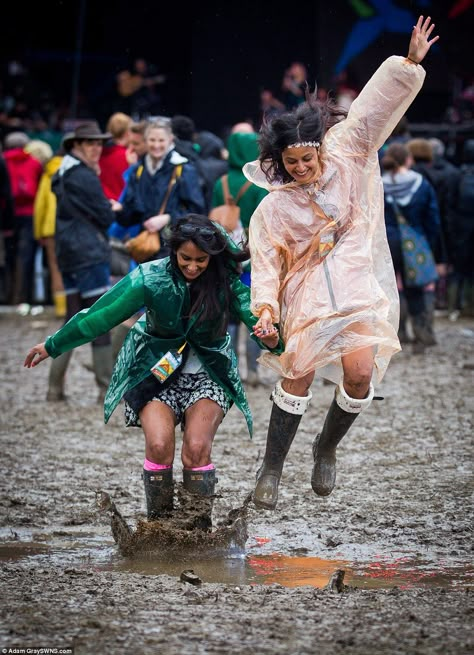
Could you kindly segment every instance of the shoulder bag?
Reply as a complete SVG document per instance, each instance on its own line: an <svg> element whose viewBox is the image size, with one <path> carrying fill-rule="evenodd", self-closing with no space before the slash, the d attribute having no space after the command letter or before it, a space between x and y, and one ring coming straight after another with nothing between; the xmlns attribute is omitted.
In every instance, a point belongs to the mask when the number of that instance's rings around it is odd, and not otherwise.
<svg viewBox="0 0 474 655"><path fill-rule="evenodd" d="M125 245L132 258L138 263L142 263L151 259L158 253L161 247L159 232L151 232L145 229L135 237L127 241ZM171 176L166 193L158 214L163 214L165 210L172 188L176 182L176 180L180 173L177 169L182 167L175 167Z"/></svg>
<svg viewBox="0 0 474 655"><path fill-rule="evenodd" d="M424 234L419 232L413 228L402 213L398 204L394 199L393 204L400 233L404 272L404 282L407 287L422 287L429 283L438 279L438 274L436 269L436 265L432 251L427 239Z"/></svg>

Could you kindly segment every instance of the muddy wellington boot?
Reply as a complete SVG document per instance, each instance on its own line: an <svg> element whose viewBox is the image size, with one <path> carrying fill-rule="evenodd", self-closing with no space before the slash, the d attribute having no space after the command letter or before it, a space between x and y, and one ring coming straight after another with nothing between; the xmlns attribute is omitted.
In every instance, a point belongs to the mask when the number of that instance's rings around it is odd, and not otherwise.
<svg viewBox="0 0 474 655"><path fill-rule="evenodd" d="M112 356L114 363L116 360L119 352L130 329L130 327L122 323L113 328L111 331Z"/></svg>
<svg viewBox="0 0 474 655"><path fill-rule="evenodd" d="M111 344L100 346L92 345L92 362L96 383L99 389L99 392L97 402L102 403L105 397L112 373L113 368L112 346Z"/></svg>
<svg viewBox="0 0 474 655"><path fill-rule="evenodd" d="M419 343L424 347L437 345L437 341L434 333L433 324L433 317L431 317L428 311L423 311L423 312L412 317L412 323L415 341Z"/></svg>
<svg viewBox="0 0 474 655"><path fill-rule="evenodd" d="M206 470L183 469L183 488L195 496L194 505L196 511L196 515L190 528L206 531L212 529L212 511L214 500L215 485L217 484L216 469Z"/></svg>
<svg viewBox="0 0 474 655"><path fill-rule="evenodd" d="M171 515L173 508L173 468L151 471L143 469L142 477L144 482L144 486L148 520L154 520Z"/></svg>
<svg viewBox="0 0 474 655"><path fill-rule="evenodd" d="M273 405L268 429L265 455L261 466L257 473L257 480L253 495L253 501L256 507L264 509L275 510L278 499L278 489L284 463L296 433L302 417L306 410L313 395L309 390L307 397L295 396L286 392L279 381L272 393Z"/></svg>
<svg viewBox="0 0 474 655"><path fill-rule="evenodd" d="M47 402L57 402L67 400L64 391L65 376L72 355L72 351L69 351L60 355L51 361L49 372L48 387L46 398Z"/></svg>
<svg viewBox="0 0 474 655"><path fill-rule="evenodd" d="M408 318L409 316L407 303L405 295L403 292L399 292L400 308L399 325L398 332L398 336L400 343L410 343L411 341L408 334L407 328Z"/></svg>
<svg viewBox="0 0 474 655"><path fill-rule="evenodd" d="M313 444L313 451L314 465L311 480L313 491L320 496L326 496L330 494L335 486L336 476L336 448L362 410L367 408L371 404L374 394L374 389L371 383L366 399L353 399L345 392L342 381L336 388L335 396L328 411L322 431L317 436Z"/></svg>

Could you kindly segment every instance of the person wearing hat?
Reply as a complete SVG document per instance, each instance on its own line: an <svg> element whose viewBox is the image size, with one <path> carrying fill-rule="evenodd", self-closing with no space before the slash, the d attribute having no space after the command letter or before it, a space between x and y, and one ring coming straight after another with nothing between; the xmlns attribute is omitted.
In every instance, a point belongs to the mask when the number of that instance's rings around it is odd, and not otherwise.
<svg viewBox="0 0 474 655"><path fill-rule="evenodd" d="M52 177L52 190L57 199L56 220L56 256L63 280L66 296L66 322L79 311L89 307L110 288L110 249L107 231L115 219L114 207L115 201L108 200L104 193L99 177L99 162L104 142L110 138L110 133L103 133L95 120L76 125L76 129L63 138L64 157L58 170ZM110 334L106 332L92 341L92 362L101 402L108 386L113 366L113 360ZM49 373L47 401L65 400L64 389L65 375L71 356L70 351L53 360Z"/></svg>

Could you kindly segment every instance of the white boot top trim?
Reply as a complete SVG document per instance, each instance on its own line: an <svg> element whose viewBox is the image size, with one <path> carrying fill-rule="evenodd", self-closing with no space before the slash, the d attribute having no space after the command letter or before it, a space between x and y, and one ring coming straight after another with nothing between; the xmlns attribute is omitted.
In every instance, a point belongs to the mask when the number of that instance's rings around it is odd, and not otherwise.
<svg viewBox="0 0 474 655"><path fill-rule="evenodd" d="M280 381L278 381L275 386L274 390L272 392L271 397L274 403L282 410L295 415L303 415L306 411L312 397L312 392L308 389L308 395L303 397L293 395L285 391L282 386Z"/></svg>
<svg viewBox="0 0 474 655"><path fill-rule="evenodd" d="M374 397L374 388L371 382L370 384L368 393L365 399L355 399L350 397L345 390L342 380L337 387L335 396L338 406L344 411L357 414L369 407Z"/></svg>

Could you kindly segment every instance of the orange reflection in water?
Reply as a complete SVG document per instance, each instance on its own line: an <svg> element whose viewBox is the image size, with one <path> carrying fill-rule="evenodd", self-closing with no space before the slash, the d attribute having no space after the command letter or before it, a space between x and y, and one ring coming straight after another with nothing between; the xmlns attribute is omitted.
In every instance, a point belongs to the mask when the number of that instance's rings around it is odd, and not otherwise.
<svg viewBox="0 0 474 655"><path fill-rule="evenodd" d="M288 587L308 585L321 588L327 585L333 573L339 568L345 571L344 584L369 589L398 587L402 589L408 589L415 586L448 587L454 586L461 587L472 585L473 570L470 565L448 565L444 562L428 563L417 558L399 557L390 561L382 556L376 556L376 561L360 563L344 560L330 560L313 557L297 556L293 557L275 553L264 556L253 556L248 559L248 564L254 573L253 583L269 584L276 583Z"/></svg>
<svg viewBox="0 0 474 655"><path fill-rule="evenodd" d="M306 585L322 588L328 583L331 576L335 570L345 568L351 563L344 560L330 560L313 557L295 557L276 554L261 556L253 556L248 559L248 563L255 573L258 579L254 582L268 584L277 583L287 587L294 587Z"/></svg>

